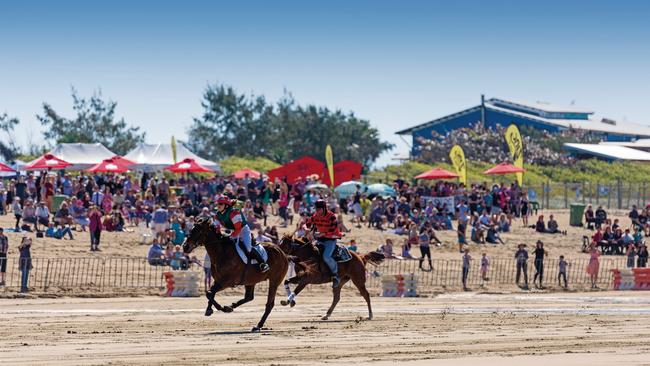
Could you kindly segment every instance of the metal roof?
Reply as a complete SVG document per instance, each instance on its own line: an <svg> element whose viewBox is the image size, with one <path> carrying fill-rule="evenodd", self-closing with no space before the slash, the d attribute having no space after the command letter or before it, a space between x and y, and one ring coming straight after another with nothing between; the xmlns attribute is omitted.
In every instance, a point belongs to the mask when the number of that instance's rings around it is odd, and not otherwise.
<svg viewBox="0 0 650 366"><path fill-rule="evenodd" d="M564 119L546 118L498 106L491 104L491 99L485 102L486 109L539 122L547 125L560 127L566 129L570 128L590 131L594 131L611 134L642 136L650 136L650 126L643 125L627 122L616 122L616 124L612 124L601 122L601 118L593 116L586 120L578 119ZM409 134L416 130L418 130L442 123L460 116L480 110L480 105L418 125L396 132L399 135ZM504 125L509 124L505 120ZM581 113L592 113L590 112L578 112Z"/></svg>
<svg viewBox="0 0 650 366"><path fill-rule="evenodd" d="M594 156L611 160L621 160L644 161L650 161L650 153L631 148L614 145L592 144L566 143L563 145L564 149L580 153Z"/></svg>
<svg viewBox="0 0 650 366"><path fill-rule="evenodd" d="M529 102L513 100L507 100L496 98L491 98L485 102L496 102L517 107L521 107L535 110L544 112L555 113L573 113L588 114L592 114L595 112L584 109L581 109L574 106L561 106L543 102Z"/></svg>

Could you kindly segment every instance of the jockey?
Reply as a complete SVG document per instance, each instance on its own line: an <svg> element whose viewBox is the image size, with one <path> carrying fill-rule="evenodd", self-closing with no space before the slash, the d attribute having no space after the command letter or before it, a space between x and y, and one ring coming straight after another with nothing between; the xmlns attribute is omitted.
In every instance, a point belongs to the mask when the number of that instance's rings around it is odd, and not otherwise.
<svg viewBox="0 0 650 366"><path fill-rule="evenodd" d="M263 259L258 251L252 249L251 236L250 229L242 213L237 209L232 207L233 203L231 199L226 196L222 195L216 199L217 212L216 216L221 226L230 232L230 238L236 238L237 244L241 241L244 245L248 259L255 259L258 261L261 272L265 272L269 270L269 266Z"/></svg>
<svg viewBox="0 0 650 366"><path fill-rule="evenodd" d="M333 274L332 279L332 287L336 287L339 285L340 281L338 274L337 262L332 257L336 244L336 240L341 238L341 233L339 232L337 219L335 214L327 209L325 201L321 199L318 199L315 204L316 212L307 220L307 227L316 229L316 240L322 244L323 248L322 256L324 261L328 266Z"/></svg>

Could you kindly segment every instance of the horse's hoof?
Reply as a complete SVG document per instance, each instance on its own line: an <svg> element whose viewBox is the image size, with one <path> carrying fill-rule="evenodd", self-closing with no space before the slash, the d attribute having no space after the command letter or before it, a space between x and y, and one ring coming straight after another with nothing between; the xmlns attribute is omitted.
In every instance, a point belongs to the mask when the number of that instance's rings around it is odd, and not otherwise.
<svg viewBox="0 0 650 366"><path fill-rule="evenodd" d="M208 308L207 310L206 308L205 315L206 316L210 316L214 313L213 312L212 308Z"/></svg>
<svg viewBox="0 0 650 366"><path fill-rule="evenodd" d="M251 330L252 333L256 333L260 332L261 328L257 327L253 327Z"/></svg>
<svg viewBox="0 0 650 366"><path fill-rule="evenodd" d="M296 301L295 300L291 300L290 303L290 307L294 307L296 305Z"/></svg>
<svg viewBox="0 0 650 366"><path fill-rule="evenodd" d="M370 320L369 321L373 319L373 316L371 315L367 317L366 320Z"/></svg>
<svg viewBox="0 0 650 366"><path fill-rule="evenodd" d="M324 316L320 319L324 321L328 320L329 316L327 315Z"/></svg>
<svg viewBox="0 0 650 366"><path fill-rule="evenodd" d="M233 312L234 309L230 306L223 306L221 310L222 311L225 313L229 313Z"/></svg>
<svg viewBox="0 0 650 366"><path fill-rule="evenodd" d="M286 300L281 300L280 303L282 306L286 306L289 305L289 302Z"/></svg>

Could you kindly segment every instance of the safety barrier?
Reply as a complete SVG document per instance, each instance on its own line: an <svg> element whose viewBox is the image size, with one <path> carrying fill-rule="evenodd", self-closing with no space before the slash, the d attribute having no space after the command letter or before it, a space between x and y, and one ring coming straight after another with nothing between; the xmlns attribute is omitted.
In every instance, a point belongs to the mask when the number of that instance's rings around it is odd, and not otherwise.
<svg viewBox="0 0 650 366"><path fill-rule="evenodd" d="M633 269L613 269L612 272L613 277L612 281L612 285L615 290L650 290L650 268L635 268Z"/></svg>
<svg viewBox="0 0 650 366"><path fill-rule="evenodd" d="M199 272L191 271L169 271L163 273L166 283L166 289L165 296L178 297L199 297Z"/></svg>

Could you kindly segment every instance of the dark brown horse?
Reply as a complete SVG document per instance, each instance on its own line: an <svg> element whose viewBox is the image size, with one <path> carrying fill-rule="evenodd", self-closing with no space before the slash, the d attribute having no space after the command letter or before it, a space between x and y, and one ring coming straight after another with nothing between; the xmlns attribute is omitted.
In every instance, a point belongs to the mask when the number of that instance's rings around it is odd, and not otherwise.
<svg viewBox="0 0 650 366"><path fill-rule="evenodd" d="M279 246L295 264L296 276L284 281L289 298L280 302L284 306L288 305L295 306L295 297L309 284L321 284L331 282L332 273L322 259L319 251L313 244L307 241L295 239L289 235L284 235L280 241ZM344 284L351 280L367 303L369 313L368 320L373 318L370 296L365 286L366 278L366 263L378 265L384 260L384 254L374 251L362 256L354 252L349 253L353 256L349 261L338 263L338 275L340 279L339 285L333 289L333 301L326 314L322 319L327 320L331 315L340 299L340 292ZM293 293L290 292L289 284L298 284Z"/></svg>
<svg viewBox="0 0 650 366"><path fill-rule="evenodd" d="M254 299L254 288L257 283L269 280L269 287L265 311L257 326L252 328L253 332L261 330L268 316L273 308L277 289L285 278L288 267L288 261L286 256L276 244L264 244L268 257L269 270L263 274L256 265L247 265L243 263L236 251L235 246L232 240L218 232L211 219L199 218L192 229L183 245L183 252L189 253L198 246L204 245L211 261L211 270L214 281L214 285L206 293L208 304L205 315L209 316L213 314L212 305L218 310L228 313L232 311L237 307ZM234 287L239 285L245 285L245 294L244 298L227 306L222 306L215 301L216 293L225 289Z"/></svg>

